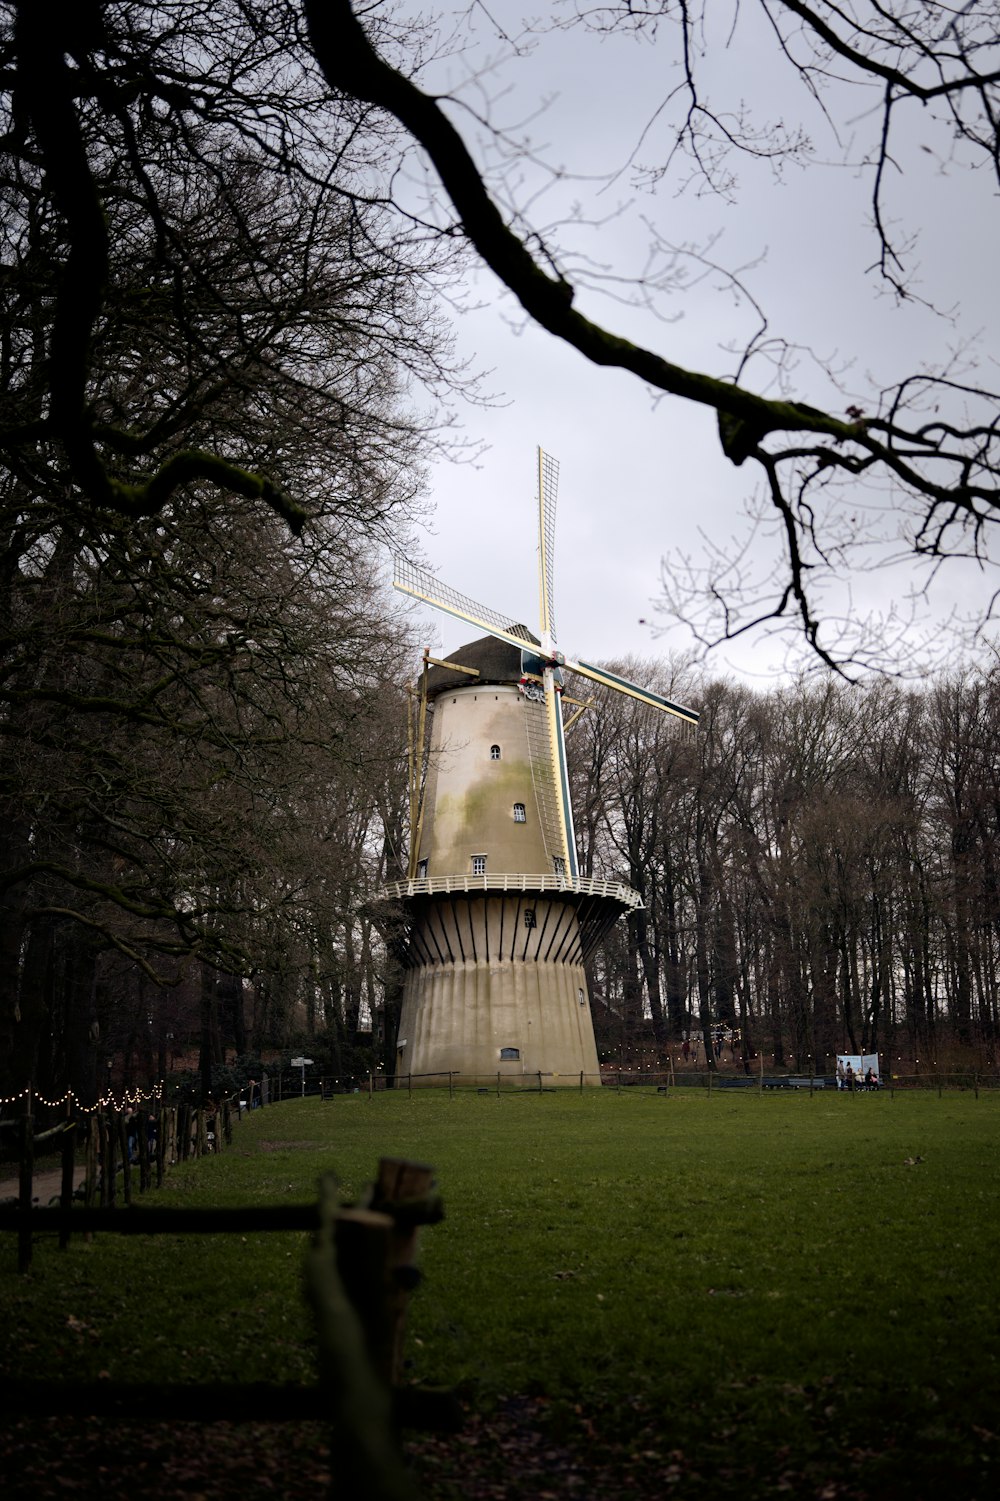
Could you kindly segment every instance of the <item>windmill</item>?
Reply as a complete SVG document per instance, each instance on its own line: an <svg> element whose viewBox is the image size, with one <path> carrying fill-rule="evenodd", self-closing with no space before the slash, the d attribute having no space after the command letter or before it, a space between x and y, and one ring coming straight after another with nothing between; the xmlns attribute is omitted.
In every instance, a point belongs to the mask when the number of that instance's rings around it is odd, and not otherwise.
<svg viewBox="0 0 1000 1501"><path fill-rule="evenodd" d="M640 901L624 884L582 878L578 872L562 709L567 673L624 694L693 728L698 713L589 662L564 656L557 648L552 584L558 463L538 450L538 537L539 629L537 638L523 625L442 584L432 573L399 556L395 559L394 587L487 634L442 661L425 654L415 752L411 759L411 864L408 878L385 892L403 903L407 914L406 974L396 1070L428 1077L443 1072L549 1075L566 1083L598 1071L583 961L614 921ZM419 785L428 705L436 720L426 792Z"/></svg>

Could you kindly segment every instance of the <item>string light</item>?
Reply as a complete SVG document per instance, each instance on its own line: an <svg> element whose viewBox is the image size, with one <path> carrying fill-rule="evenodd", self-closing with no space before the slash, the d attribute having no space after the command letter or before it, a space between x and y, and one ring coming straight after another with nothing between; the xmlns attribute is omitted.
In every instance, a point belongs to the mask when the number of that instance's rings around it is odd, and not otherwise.
<svg viewBox="0 0 1000 1501"><path fill-rule="evenodd" d="M162 1099L165 1082L161 1080L145 1093L140 1090L123 1092L120 1105L116 1102L113 1093L109 1092L99 1097L96 1103L90 1106L84 1105L73 1090L67 1090L61 1098L51 1100L27 1087L18 1093L8 1097L0 1097L0 1106L15 1104L19 1101L31 1098L48 1109L55 1109L73 1102L79 1111L88 1114L107 1107L123 1112L128 1106L137 1106L145 1101Z"/></svg>

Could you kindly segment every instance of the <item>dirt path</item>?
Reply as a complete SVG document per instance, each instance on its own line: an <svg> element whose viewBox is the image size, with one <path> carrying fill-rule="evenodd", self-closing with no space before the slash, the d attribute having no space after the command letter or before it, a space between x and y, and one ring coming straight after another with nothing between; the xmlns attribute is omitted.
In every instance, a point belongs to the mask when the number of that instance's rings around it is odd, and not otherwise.
<svg viewBox="0 0 1000 1501"><path fill-rule="evenodd" d="M40 1207L47 1207L53 1199L58 1199L61 1191L61 1169L47 1169L34 1175L32 1187L32 1202ZM10 1199L17 1199L19 1195L19 1178L15 1176L0 1179L0 1203ZM74 1189L81 1185L85 1178L85 1168L77 1165L74 1169Z"/></svg>

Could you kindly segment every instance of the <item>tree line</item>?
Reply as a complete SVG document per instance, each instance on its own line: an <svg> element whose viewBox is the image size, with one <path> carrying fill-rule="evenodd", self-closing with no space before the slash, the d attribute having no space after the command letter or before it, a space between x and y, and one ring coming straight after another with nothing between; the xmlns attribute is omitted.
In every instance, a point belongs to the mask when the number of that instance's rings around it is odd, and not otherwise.
<svg viewBox="0 0 1000 1501"><path fill-rule="evenodd" d="M691 1030L736 1032L744 1061L759 1052L799 1067L842 1051L890 1053L929 1064L940 1054L992 1057L997 1038L1000 965L1000 777L995 751L1000 723L1000 686L995 669L961 671L915 689L884 679L853 687L838 680L804 681L763 692L730 682L696 682L671 664L626 662L621 670L703 710L697 738L684 738L662 717L605 696L570 735L583 873L623 878L640 893L644 907L616 928L594 962L592 981L607 1048L636 1052L636 1040L651 1034L660 1053Z"/></svg>
<svg viewBox="0 0 1000 1501"><path fill-rule="evenodd" d="M251 51L236 8L94 4L41 10L0 5L0 1055L0 1097L25 1086L93 1098L112 1052L128 1078L162 1074L181 1039L199 1038L205 1087L226 1046L253 1051L282 1036L298 1001L346 1046L373 997L369 930L357 912L365 889L399 856L397 700L402 637L378 581L383 546L407 534L419 511L423 462L435 443L435 399L448 384L447 339L428 300L419 246L403 246L379 204L363 191L353 121L284 68L281 36ZM338 158L338 189L302 158L318 130Z"/></svg>

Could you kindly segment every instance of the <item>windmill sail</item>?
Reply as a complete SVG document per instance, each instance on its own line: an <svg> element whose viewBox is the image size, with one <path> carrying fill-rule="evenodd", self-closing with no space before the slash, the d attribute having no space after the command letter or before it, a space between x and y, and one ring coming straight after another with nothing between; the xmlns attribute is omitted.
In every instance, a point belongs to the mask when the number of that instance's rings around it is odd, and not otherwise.
<svg viewBox="0 0 1000 1501"><path fill-rule="evenodd" d="M555 522L559 467L557 462L538 448L538 485L539 531L538 553L541 639L544 644L554 642L556 637L553 596Z"/></svg>
<svg viewBox="0 0 1000 1501"><path fill-rule="evenodd" d="M397 554L394 559L394 587L416 598L519 648L536 645L529 631L524 625L477 602L444 584L428 570Z"/></svg>
<svg viewBox="0 0 1000 1501"><path fill-rule="evenodd" d="M594 682L621 692L649 706L676 716L692 726L696 726L700 717L698 712L674 702L619 675L585 662L566 659L563 665L567 670L580 675Z"/></svg>
<svg viewBox="0 0 1000 1501"><path fill-rule="evenodd" d="M524 704L525 725L536 809L546 853L550 861L565 859L566 836L563 821L560 815L560 794L557 765L553 758L548 708L542 701L526 700Z"/></svg>

